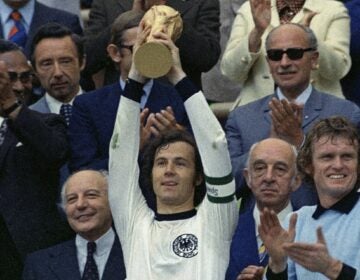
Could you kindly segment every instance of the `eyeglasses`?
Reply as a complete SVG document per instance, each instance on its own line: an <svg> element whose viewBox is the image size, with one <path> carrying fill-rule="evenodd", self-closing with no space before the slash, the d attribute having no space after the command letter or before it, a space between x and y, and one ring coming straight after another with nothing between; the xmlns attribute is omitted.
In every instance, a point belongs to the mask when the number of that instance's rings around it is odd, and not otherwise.
<svg viewBox="0 0 360 280"><path fill-rule="evenodd" d="M298 60L302 58L305 52L312 51L316 50L314 49L316 48L305 48L307 49L299 48L289 48L287 49L271 49L267 50L267 56L270 60L275 61L280 61L285 53L286 53L289 59L294 60Z"/></svg>
<svg viewBox="0 0 360 280"><path fill-rule="evenodd" d="M119 48L122 48L129 49L132 54L133 51L133 45L129 46L130 45L119 45Z"/></svg>
<svg viewBox="0 0 360 280"><path fill-rule="evenodd" d="M8 72L9 77L10 81L10 82L14 83L15 82L19 79L22 83L26 83L29 82L32 77L32 72L30 71L27 71L19 73L15 72Z"/></svg>

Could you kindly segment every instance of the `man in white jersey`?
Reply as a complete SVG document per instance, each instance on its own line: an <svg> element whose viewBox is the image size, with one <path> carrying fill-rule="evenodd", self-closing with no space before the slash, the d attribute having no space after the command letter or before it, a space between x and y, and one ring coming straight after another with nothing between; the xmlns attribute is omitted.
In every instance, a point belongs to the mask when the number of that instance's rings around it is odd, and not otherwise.
<svg viewBox="0 0 360 280"><path fill-rule="evenodd" d="M267 273L267 279L330 279L347 280L360 279L360 251L358 250L360 243L360 194L358 190L359 170L359 135L356 127L350 124L345 118L336 116L322 120L313 126L307 135L304 145L298 155L298 166L299 170L307 181L315 186L319 197L319 203L314 206L305 206L290 216L284 224L286 229L282 228L273 210L265 209L260 216L261 224L259 228L260 235L268 251L270 258Z"/></svg>
<svg viewBox="0 0 360 280"><path fill-rule="evenodd" d="M224 133L220 125L211 111L201 91L198 91L186 76L181 67L178 49L165 33L156 33L154 39L166 45L172 53L174 64L167 76L182 97L196 140L196 145L192 137L184 131L170 131L149 142L144 157L143 177L149 181L156 198L156 212L152 211L147 205L139 187L139 173L138 160L140 137L140 103L142 84L145 80L132 65L126 87L120 103L110 147L109 182L109 199L116 229L122 244L128 279L197 279L218 280L224 278L229 259L230 242L237 222L238 213L234 196L235 187L231 172L231 165ZM139 33L133 53L146 37L148 30ZM206 185L207 196L203 200L204 192L204 180Z"/></svg>

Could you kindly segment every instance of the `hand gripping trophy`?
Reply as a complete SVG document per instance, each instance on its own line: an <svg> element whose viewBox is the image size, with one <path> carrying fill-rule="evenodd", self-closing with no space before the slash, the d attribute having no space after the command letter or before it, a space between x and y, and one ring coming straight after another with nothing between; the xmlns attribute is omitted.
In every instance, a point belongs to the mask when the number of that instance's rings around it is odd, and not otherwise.
<svg viewBox="0 0 360 280"><path fill-rule="evenodd" d="M153 41L153 34L160 31L166 32L174 42L180 37L183 27L183 23L179 12L168 6L164 5L154 5L146 12L143 18L145 28L149 26L151 27L150 33L146 39L144 44L140 46L134 55L134 62L138 71L144 76L150 78L157 78L163 76L168 73L173 63L171 54L169 49L161 43Z"/></svg>

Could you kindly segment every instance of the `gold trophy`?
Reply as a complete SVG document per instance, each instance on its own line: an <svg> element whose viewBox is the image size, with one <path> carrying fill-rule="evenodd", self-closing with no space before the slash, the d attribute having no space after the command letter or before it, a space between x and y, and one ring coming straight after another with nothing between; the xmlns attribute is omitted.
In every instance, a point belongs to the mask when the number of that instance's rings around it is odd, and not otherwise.
<svg viewBox="0 0 360 280"><path fill-rule="evenodd" d="M151 30L149 36L146 38L145 43L140 46L134 55L134 62L137 69L143 76L150 78L157 78L166 75L169 71L173 63L170 50L164 45L158 42L154 42L153 34L160 31L165 31L171 38L175 42L180 37L183 27L183 23L179 12L168 6L164 5L154 5L146 12L143 18L144 24L144 28L150 26Z"/></svg>

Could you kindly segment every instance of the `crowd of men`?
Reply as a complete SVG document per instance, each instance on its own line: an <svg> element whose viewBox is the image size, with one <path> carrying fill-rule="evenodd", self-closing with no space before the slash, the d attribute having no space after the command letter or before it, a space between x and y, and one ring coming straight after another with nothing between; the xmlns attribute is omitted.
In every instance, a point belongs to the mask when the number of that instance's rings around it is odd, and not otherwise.
<svg viewBox="0 0 360 280"><path fill-rule="evenodd" d="M215 65L219 58L219 4L217 0L183 1L164 0L94 1L84 33L77 15L46 6L35 0L0 0L0 279L85 279L180 279L208 280L272 279L360 279L360 253L356 248L360 241L359 143L360 107L342 97L340 80L350 68L349 41L349 17L344 5L334 0L325 5L319 1L249 0L239 8L230 38L221 60L221 69L231 79L241 82L242 91L224 127L212 112L201 88L201 74ZM184 23L182 36L174 43L166 28L153 34L152 40L167 47L172 57L172 67L161 79L150 79L137 70L133 56L146 41L150 31L142 22L143 15L154 5L168 5L180 11Z"/></svg>

